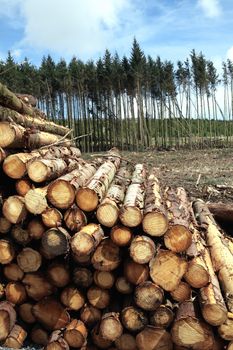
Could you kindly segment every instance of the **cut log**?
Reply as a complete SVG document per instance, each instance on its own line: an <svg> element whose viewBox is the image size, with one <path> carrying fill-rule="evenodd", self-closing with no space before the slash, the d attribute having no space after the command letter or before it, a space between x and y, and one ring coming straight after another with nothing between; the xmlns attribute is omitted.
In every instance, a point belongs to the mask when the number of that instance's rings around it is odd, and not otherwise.
<svg viewBox="0 0 233 350"><path fill-rule="evenodd" d="M199 318L197 311L194 306L193 302L189 301L180 304L177 310L176 318L173 324L171 331L172 339L175 344L179 346L183 346L194 350L207 349L211 350L213 348L214 340L213 334L211 328Z"/></svg>
<svg viewBox="0 0 233 350"><path fill-rule="evenodd" d="M10 222L14 224L22 222L26 218L27 214L27 210L25 206L24 199L23 197L17 196L11 196L7 198L3 205L2 210L3 214L8 220Z"/></svg>
<svg viewBox="0 0 233 350"><path fill-rule="evenodd" d="M73 274L73 281L76 286L83 288L89 288L91 285L93 281L93 276L91 271L86 268L78 267L74 269Z"/></svg>
<svg viewBox="0 0 233 350"><path fill-rule="evenodd" d="M117 313L111 312L112 313L107 313L103 315L99 326L100 333L103 338L112 341L114 341L121 336L123 332L123 328L119 318L119 316Z"/></svg>
<svg viewBox="0 0 233 350"><path fill-rule="evenodd" d="M120 250L119 247L112 242L111 239L108 238L103 240L102 241L97 247L92 257L91 261L94 268L101 271L112 271L117 268L120 264L121 260Z"/></svg>
<svg viewBox="0 0 233 350"><path fill-rule="evenodd" d="M51 259L58 256L62 255L66 255L69 251L69 243L70 237L67 231L60 227L58 228L52 228L45 232L42 237L41 242L42 252L45 256L46 258Z"/></svg>
<svg viewBox="0 0 233 350"><path fill-rule="evenodd" d="M122 294L131 294L133 291L133 287L131 283L123 276L116 278L115 286L118 292Z"/></svg>
<svg viewBox="0 0 233 350"><path fill-rule="evenodd" d="M47 186L42 188L37 188L29 190L25 196L24 199L26 209L31 213L35 215L40 214L41 214L47 209L48 205L46 198L47 192Z"/></svg>
<svg viewBox="0 0 233 350"><path fill-rule="evenodd" d="M19 125L14 124L12 123L4 122L0 122L0 147L19 148L24 148L25 144L23 138L25 130L25 128Z"/></svg>
<svg viewBox="0 0 233 350"><path fill-rule="evenodd" d="M164 329L158 329L152 326L147 326L147 327L138 334L137 333L136 340L136 344L139 350L161 350L165 349L168 350L172 350L173 346L170 334Z"/></svg>
<svg viewBox="0 0 233 350"><path fill-rule="evenodd" d="M15 251L13 246L11 242L6 240L1 239L0 242L0 263L3 265L11 263L15 256Z"/></svg>
<svg viewBox="0 0 233 350"><path fill-rule="evenodd" d="M40 327L39 326L35 326L31 331L30 333L30 337L33 343L39 345L46 346L49 340L49 336L47 331L46 331Z"/></svg>
<svg viewBox="0 0 233 350"><path fill-rule="evenodd" d="M88 164L84 164L78 168L67 174L62 176L56 180L51 183L48 187L48 199L53 206L60 209L68 209L74 203L75 199L75 192L79 187L84 185L91 177L95 173L96 169L96 165L93 163Z"/></svg>
<svg viewBox="0 0 233 350"><path fill-rule="evenodd" d="M32 152L30 153L18 153L10 155L4 160L3 165L3 169L6 174L10 177L14 179L21 179L27 173L27 169L26 166L27 162L36 157L40 156L40 152Z"/></svg>
<svg viewBox="0 0 233 350"><path fill-rule="evenodd" d="M182 278L186 272L188 265L185 260L174 253L170 251L160 250L156 256L150 262L150 275L153 282L161 287L167 291L171 291L177 288Z"/></svg>
<svg viewBox="0 0 233 350"><path fill-rule="evenodd" d="M116 168L115 164L109 161L105 161L99 168L90 180L86 183L85 187L79 188L76 197L76 202L79 207L83 210L89 212L94 211L102 200L106 193L116 173L117 168ZM119 166L120 160L117 165Z"/></svg>
<svg viewBox="0 0 233 350"><path fill-rule="evenodd" d="M48 343L44 348L44 350L69 350L69 346L65 339L63 337L63 333L61 330L57 330L52 332L49 338Z"/></svg>
<svg viewBox="0 0 233 350"><path fill-rule="evenodd" d="M107 227L113 227L116 223L118 219L119 213L119 209L123 203L125 195L126 190L126 186L130 183L131 172L129 170L126 166L122 165L117 172L115 177L107 192L105 197L100 204L97 209L96 215L99 222L103 225Z"/></svg>
<svg viewBox="0 0 233 350"><path fill-rule="evenodd" d="M69 346L76 349L81 347L85 344L88 333L88 332L83 322L79 320L75 319L73 320L72 320L70 324L68 324L65 330L64 334L64 338L67 342Z"/></svg>
<svg viewBox="0 0 233 350"><path fill-rule="evenodd" d="M131 283L135 285L137 285L144 282L148 279L149 275L149 269L147 265L138 264L132 260L129 260L125 263L124 268L124 274L127 280Z"/></svg>
<svg viewBox="0 0 233 350"><path fill-rule="evenodd" d="M12 263L5 266L4 267L3 271L4 275L8 280L13 281L21 281L23 279L24 275L24 273L18 265L14 263Z"/></svg>
<svg viewBox="0 0 233 350"><path fill-rule="evenodd" d="M100 225L91 223L81 228L81 230L74 235L71 239L71 248L73 253L77 256L82 256L91 254L98 245L103 238L104 237L104 233Z"/></svg>
<svg viewBox="0 0 233 350"><path fill-rule="evenodd" d="M1 121L10 122L14 121L13 122L27 128L37 129L38 130L57 134L61 136L65 136L69 131L69 129L63 126L57 124L53 122L40 118L39 115L36 117L23 113L25 115L23 115L12 109L0 106L0 119ZM33 113L36 113L36 110L33 110Z"/></svg>
<svg viewBox="0 0 233 350"><path fill-rule="evenodd" d="M0 165L4 160L10 153L9 151L4 149L0 147Z"/></svg>
<svg viewBox="0 0 233 350"><path fill-rule="evenodd" d="M143 310L141 310L132 306L131 306L124 308L121 312L121 317L122 323L126 329L130 331L131 332L138 332L142 330L148 323L148 319L146 315Z"/></svg>
<svg viewBox="0 0 233 350"><path fill-rule="evenodd" d="M16 320L16 313L12 305L12 304L7 301L3 301L1 302L0 303L0 341L4 341L10 333L15 324Z"/></svg>
<svg viewBox="0 0 233 350"><path fill-rule="evenodd" d="M24 246L28 244L30 242L31 238L28 231L26 229L22 228L22 226L18 224L13 226L11 231L11 235L15 241L19 244Z"/></svg>
<svg viewBox="0 0 233 350"><path fill-rule="evenodd" d="M216 220L223 222L233 223L233 210L231 205L223 203L208 203L208 208L212 215L214 216Z"/></svg>
<svg viewBox="0 0 233 350"><path fill-rule="evenodd" d="M42 259L40 254L35 250L31 248L27 247L28 248L24 248L17 256L17 262L20 268L25 272L33 272L37 271L40 267L42 263Z"/></svg>
<svg viewBox="0 0 233 350"><path fill-rule="evenodd" d="M67 210L64 215L64 220L67 227L67 228L73 232L76 232L80 230L83 226L87 225L87 220L86 216L82 210L75 206L73 206Z"/></svg>
<svg viewBox="0 0 233 350"><path fill-rule="evenodd" d="M24 197L27 193L29 190L33 188L33 186L29 180L27 179L21 179L17 180L15 185L17 194L20 196Z"/></svg>
<svg viewBox="0 0 233 350"><path fill-rule="evenodd" d="M77 311L78 310L82 308L85 302L85 300L84 296L77 288L73 287L66 287L62 292L60 297L61 301L68 309Z"/></svg>
<svg viewBox="0 0 233 350"><path fill-rule="evenodd" d="M47 276L50 282L55 286L61 288L66 286L70 281L70 272L67 266L62 263L58 263L54 262L48 267L47 272Z"/></svg>
<svg viewBox="0 0 233 350"><path fill-rule="evenodd" d="M191 220L190 215L190 204L188 200L186 192L183 188L179 187L176 191L170 188L166 188L164 194L166 202L166 208L168 212L169 226L168 230L164 236L164 240L165 246L169 249L174 252L182 252L186 251L192 242L192 234L189 229Z"/></svg>
<svg viewBox="0 0 233 350"><path fill-rule="evenodd" d="M142 223L143 229L146 233L152 236L162 236L167 231L168 227L168 223L167 214L164 205L161 193L160 186L159 182L156 176L157 171L154 168L147 180L146 185L145 196L144 215Z"/></svg>
<svg viewBox="0 0 233 350"><path fill-rule="evenodd" d="M9 232L12 226L11 222L6 218L4 217L0 217L0 232L1 234L5 234Z"/></svg>
<svg viewBox="0 0 233 350"><path fill-rule="evenodd" d="M191 296L192 292L191 288L189 284L183 281L181 281L177 287L177 288L171 291L170 293L173 299L178 302L183 302L191 299Z"/></svg>
<svg viewBox="0 0 233 350"><path fill-rule="evenodd" d="M34 107L36 107L36 106L38 102L38 100L33 96L29 94L27 94L15 93L16 96L27 105ZM42 111L41 113L43 113Z"/></svg>
<svg viewBox="0 0 233 350"><path fill-rule="evenodd" d="M33 305L32 303L27 302L25 303L20 305L18 309L18 312L21 319L25 322L29 324L34 324L36 321L36 319L32 313L32 309Z"/></svg>
<svg viewBox="0 0 233 350"><path fill-rule="evenodd" d="M159 287L150 281L146 281L137 286L134 293L134 298L136 305L144 310L149 311L153 311L155 310L162 304L164 296L163 290Z"/></svg>
<svg viewBox="0 0 233 350"><path fill-rule="evenodd" d="M22 327L18 325L14 325L4 344L5 347L10 348L17 349L21 349L26 338L27 337L27 333Z"/></svg>
<svg viewBox="0 0 233 350"><path fill-rule="evenodd" d="M109 271L102 271L96 270L93 275L94 283L99 287L105 289L111 289L114 284L115 280L114 274Z"/></svg>
<svg viewBox="0 0 233 350"><path fill-rule="evenodd" d="M198 222L202 225L205 235L207 244L210 252L214 270L218 274L218 279L222 288L227 305L230 312L233 312L233 256L228 246L228 241L224 237L204 202L200 200L196 200L193 205Z"/></svg>
<svg viewBox="0 0 233 350"><path fill-rule="evenodd" d="M23 279L22 281L25 286L28 296L34 300L38 301L45 297L52 295L55 291L55 287L44 277L41 274L37 273L27 273Z"/></svg>
<svg viewBox="0 0 233 350"><path fill-rule="evenodd" d="M80 318L84 323L87 327L92 327L96 324L101 320L101 311L97 308L91 305L86 304L81 310L80 313Z"/></svg>
<svg viewBox="0 0 233 350"><path fill-rule="evenodd" d="M227 347L227 350L233 350L233 342L230 342Z"/></svg>
<svg viewBox="0 0 233 350"><path fill-rule="evenodd" d="M116 225L118 226L114 226L111 230L111 232L110 236L112 241L117 245L121 247L129 245L133 236L132 230L129 228L122 225Z"/></svg>
<svg viewBox="0 0 233 350"><path fill-rule="evenodd" d="M232 313L228 313L228 316L225 322L218 327L218 332L219 334L224 340L231 341L233 340L233 315Z"/></svg>
<svg viewBox="0 0 233 350"><path fill-rule="evenodd" d="M27 230L31 239L33 239L37 240L41 239L43 235L46 230L46 228L43 224L41 220L38 218L33 218L29 223L27 227Z"/></svg>
<svg viewBox="0 0 233 350"><path fill-rule="evenodd" d="M50 228L57 227L62 225L62 221L63 217L61 212L58 209L54 208L47 208L41 215L42 221L45 226Z"/></svg>
<svg viewBox="0 0 233 350"><path fill-rule="evenodd" d="M26 291L24 285L19 282L10 282L6 285L5 292L6 300L11 303L15 305L18 305L23 303L26 301L27 297Z"/></svg>
<svg viewBox="0 0 233 350"><path fill-rule="evenodd" d="M154 257L156 248L154 243L153 240L146 236L136 236L132 241L130 247L130 255L131 257L136 263L143 264L147 263Z"/></svg>
<svg viewBox="0 0 233 350"><path fill-rule="evenodd" d="M99 309L103 309L107 307L109 305L110 301L110 296L109 291L101 288L97 286L93 286L89 288L87 292L87 297L90 304L95 307Z"/></svg>
<svg viewBox="0 0 233 350"><path fill-rule="evenodd" d="M120 350L137 350L136 341L134 336L128 333L123 333L117 340L116 338L115 344L117 349Z"/></svg>
<svg viewBox="0 0 233 350"><path fill-rule="evenodd" d="M91 333L92 340L95 345L97 346L97 349L109 349L112 343L110 340L103 338L101 334L100 333L99 327L97 324L93 329Z"/></svg>
<svg viewBox="0 0 233 350"><path fill-rule="evenodd" d="M154 311L150 314L150 324L153 326L161 328L168 328L172 323L174 318L174 314L172 309L172 305L171 303L167 303L163 305L161 305Z"/></svg>
<svg viewBox="0 0 233 350"><path fill-rule="evenodd" d="M60 329L65 328L68 323L69 325L70 319L70 317L68 313L62 305L62 304L57 301L57 300L50 298L45 298L33 306L32 310L33 314L36 318L46 329L51 330L56 330Z"/></svg>

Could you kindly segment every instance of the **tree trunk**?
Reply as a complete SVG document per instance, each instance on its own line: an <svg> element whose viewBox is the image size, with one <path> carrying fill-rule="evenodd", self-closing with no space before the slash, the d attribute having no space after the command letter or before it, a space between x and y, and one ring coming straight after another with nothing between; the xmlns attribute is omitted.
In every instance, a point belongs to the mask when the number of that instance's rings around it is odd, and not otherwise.
<svg viewBox="0 0 233 350"><path fill-rule="evenodd" d="M132 306L131 306L124 308L121 312L121 320L123 325L128 331L133 332L140 332L148 323L148 319L144 311L139 309Z"/></svg>
<svg viewBox="0 0 233 350"><path fill-rule="evenodd" d="M16 181L15 185L17 194L20 196L24 197L27 193L29 190L33 188L33 184L27 179L20 179Z"/></svg>
<svg viewBox="0 0 233 350"><path fill-rule="evenodd" d="M76 256L82 256L91 254L101 241L104 237L104 233L100 225L96 224L89 224L85 226L71 238L71 249Z"/></svg>
<svg viewBox="0 0 233 350"><path fill-rule="evenodd" d="M176 191L170 188L166 188L164 193L166 204L166 208L168 212L169 226L168 230L164 236L164 242L166 247L172 251L177 253L185 251L191 245L192 241L192 234L189 229L190 225L190 204L188 200L186 192L183 188L179 187Z"/></svg>
<svg viewBox="0 0 233 350"><path fill-rule="evenodd" d="M105 309L110 303L110 295L108 290L100 288L97 286L93 286L89 288L87 292L87 298L90 304L95 307L99 309Z"/></svg>
<svg viewBox="0 0 233 350"><path fill-rule="evenodd" d="M85 186L79 189L76 196L76 202L79 207L83 210L88 212L93 211L97 208L99 201L100 203L107 192L108 188L114 177L117 169L120 163L120 159L117 160L119 161L114 163L107 161L101 165L99 169L96 172L89 180L85 185Z"/></svg>
<svg viewBox="0 0 233 350"><path fill-rule="evenodd" d="M53 133L58 134L56 135L64 136L69 132L69 128L65 127L38 117L33 117L30 115L23 115L12 109L0 106L0 121L9 122L13 122L22 126L26 128L30 128L35 129L46 132Z"/></svg>
<svg viewBox="0 0 233 350"><path fill-rule="evenodd" d="M173 346L170 334L165 330L163 329L159 329L151 326L147 326L144 330L137 334L136 339L136 343L139 350L161 350L165 349L168 350L172 350Z"/></svg>
<svg viewBox="0 0 233 350"><path fill-rule="evenodd" d="M12 329L6 340L4 344L5 347L10 348L17 349L21 349L25 340L27 336L27 332L20 326L19 325L15 325Z"/></svg>
<svg viewBox="0 0 233 350"><path fill-rule="evenodd" d="M91 261L94 268L101 271L111 271L115 269L120 265L121 259L121 255L119 247L116 245L108 238L103 240L102 241L97 247L92 257Z"/></svg>
<svg viewBox="0 0 233 350"><path fill-rule="evenodd" d="M85 300L84 296L77 288L73 287L66 287L62 292L60 297L61 301L68 309L69 310L73 310L77 311L82 308L85 302Z"/></svg>
<svg viewBox="0 0 233 350"><path fill-rule="evenodd" d="M144 232L152 236L161 236L167 231L168 227L168 223L167 214L164 207L163 200L161 194L160 185L158 180L156 176L157 170L153 168L153 171L148 178L146 184L145 196L144 215L142 223Z"/></svg>
<svg viewBox="0 0 233 350"><path fill-rule="evenodd" d="M170 251L164 250L160 250L156 256L150 262L150 275L153 282L161 287L167 291L172 291L177 288L182 278L186 272L188 265L185 260L174 253Z"/></svg>
<svg viewBox="0 0 233 350"><path fill-rule="evenodd" d="M137 286L134 293L134 298L136 305L144 310L149 311L153 311L159 307L163 300L164 296L163 290L152 282L148 281L146 281Z"/></svg>
<svg viewBox="0 0 233 350"><path fill-rule="evenodd" d="M25 288L22 283L18 282L10 282L6 285L5 292L6 300L14 305L18 305L23 303L26 301L27 297L26 291Z"/></svg>
<svg viewBox="0 0 233 350"><path fill-rule="evenodd" d="M127 260L124 266L124 274L127 280L134 285L137 285L146 281L149 277L149 269L147 265L138 264L132 260Z"/></svg>
<svg viewBox="0 0 233 350"><path fill-rule="evenodd" d="M3 215L8 219L8 221L14 224L22 222L26 218L27 214L27 210L25 206L25 202L23 197L17 196L9 196L5 201L2 208Z"/></svg>
<svg viewBox="0 0 233 350"><path fill-rule="evenodd" d="M192 301L188 301L180 304L176 314L176 318L174 322L172 327L171 332L172 339L175 344L179 346L183 346L194 350L198 350L202 349L209 350L213 349L214 339L212 331L210 327L200 319L196 309Z"/></svg>
<svg viewBox="0 0 233 350"><path fill-rule="evenodd" d="M73 232L76 232L80 230L83 226L87 225L87 220L86 216L83 211L76 206L74 205L65 212L64 216L64 220L67 227L67 228Z"/></svg>
<svg viewBox="0 0 233 350"><path fill-rule="evenodd" d="M51 259L61 255L66 255L69 251L69 246L70 236L66 230L60 227L58 228L52 228L44 233L41 240L42 253L44 254L46 258Z"/></svg>
<svg viewBox="0 0 233 350"><path fill-rule="evenodd" d="M143 264L147 263L154 257L156 248L154 243L153 240L146 236L135 236L132 241L129 248L131 257L136 263Z"/></svg>
<svg viewBox="0 0 233 350"><path fill-rule="evenodd" d="M40 267L42 263L42 258L40 254L35 250L31 248L27 247L26 246L17 256L17 262L21 270L25 272L33 272L37 271Z"/></svg>
<svg viewBox="0 0 233 350"><path fill-rule="evenodd" d="M70 347L75 348L80 348L85 344L88 333L88 332L83 322L79 320L75 319L73 320L72 320L70 324L67 325L65 330L64 333L64 338L67 342Z"/></svg>
<svg viewBox="0 0 233 350"><path fill-rule="evenodd" d="M150 324L156 327L163 328L168 328L172 323L174 318L174 314L172 306L172 305L170 302L163 305L160 305L155 311L150 314Z"/></svg>
<svg viewBox="0 0 233 350"><path fill-rule="evenodd" d="M99 287L105 289L111 289L114 284L115 280L114 274L109 271L101 271L97 270L94 272L93 279L95 284Z"/></svg>
<svg viewBox="0 0 233 350"><path fill-rule="evenodd" d="M57 227L61 226L62 225L62 221L63 217L61 212L58 209L54 208L47 208L41 215L42 221L45 226L50 228Z"/></svg>
<svg viewBox="0 0 233 350"><path fill-rule="evenodd" d="M120 247L128 246L132 240L133 234L131 229L122 225L119 225L112 227L110 235L110 237L113 242L114 243Z"/></svg>
<svg viewBox="0 0 233 350"><path fill-rule="evenodd" d="M48 207L47 199L46 198L47 194L48 186L44 186L46 187L37 188L29 190L23 199L24 199L26 209L31 213L35 215L38 214L42 214Z"/></svg>
<svg viewBox="0 0 233 350"><path fill-rule="evenodd" d="M228 247L228 243L221 231L217 225L207 207L203 201L199 200L193 203L195 213L199 222L202 226L204 230L207 244L209 248L214 269L217 273L220 284L222 288L227 305L230 312L233 312L233 256L231 252Z"/></svg>
<svg viewBox="0 0 233 350"><path fill-rule="evenodd" d="M181 281L177 287L177 288L170 292L171 297L176 301L179 302L183 302L189 300L190 300L192 292L190 285L188 283Z"/></svg>

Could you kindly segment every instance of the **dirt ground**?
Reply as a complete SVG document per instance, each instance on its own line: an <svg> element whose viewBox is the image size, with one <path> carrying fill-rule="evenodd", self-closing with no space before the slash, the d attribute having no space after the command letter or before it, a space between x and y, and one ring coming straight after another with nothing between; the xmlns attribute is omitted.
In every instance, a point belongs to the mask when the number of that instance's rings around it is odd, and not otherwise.
<svg viewBox="0 0 233 350"><path fill-rule="evenodd" d="M233 200L233 149L210 149L206 150L193 150L157 151L139 152L141 153L131 152L123 152L123 157L135 163L140 162L145 162L149 167L154 166L160 168L160 181L165 185L174 186L181 186L185 188L192 199L200 197L208 201L214 202L221 201L227 203L231 203Z"/></svg>

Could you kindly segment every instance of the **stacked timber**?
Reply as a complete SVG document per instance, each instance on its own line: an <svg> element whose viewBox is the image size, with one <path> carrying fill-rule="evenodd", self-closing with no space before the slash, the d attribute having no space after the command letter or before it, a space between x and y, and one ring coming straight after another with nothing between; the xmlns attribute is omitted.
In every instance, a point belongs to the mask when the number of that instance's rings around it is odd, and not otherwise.
<svg viewBox="0 0 233 350"><path fill-rule="evenodd" d="M0 173L1 209L0 220L0 345L12 348L20 348L29 343L49 349L67 350L71 348L86 350L107 349L111 350L204 349L232 349L233 338L233 244L231 239L220 229L205 203L200 200L191 203L184 188L161 187L157 169L148 169L145 164L131 165L114 149L103 156L89 161L82 159L78 149L68 144L61 144L50 139L51 146L35 148L30 146L34 141L28 137L26 143L24 130L30 128L30 117L34 122L34 130L52 135L47 120L39 122L36 110L31 114L32 107L24 104L24 98L19 100L5 92L9 99L0 97L0 119L4 125L3 131L14 130L17 137L4 144L0 151L1 169ZM68 130L62 134L56 133L60 137L66 136ZM8 108L11 113L7 119Z"/></svg>

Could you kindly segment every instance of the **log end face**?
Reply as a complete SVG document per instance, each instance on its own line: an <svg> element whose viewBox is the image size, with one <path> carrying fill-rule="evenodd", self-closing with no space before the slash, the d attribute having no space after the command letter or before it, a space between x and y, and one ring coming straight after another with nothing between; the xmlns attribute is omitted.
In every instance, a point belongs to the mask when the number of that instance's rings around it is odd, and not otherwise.
<svg viewBox="0 0 233 350"><path fill-rule="evenodd" d="M35 160L30 163L29 164L27 167L28 175L31 180L37 183L39 183L45 181L47 177L48 172L47 167L44 163L39 160Z"/></svg>
<svg viewBox="0 0 233 350"><path fill-rule="evenodd" d="M121 211L119 216L121 221L123 225L130 227L134 227L139 226L142 221L142 214L139 208L135 207L123 207Z"/></svg>
<svg viewBox="0 0 233 350"><path fill-rule="evenodd" d="M157 212L150 212L152 213L147 213L144 217L142 223L144 232L152 236L158 237L164 235L168 228L168 221L165 215L161 213Z"/></svg>
<svg viewBox="0 0 233 350"><path fill-rule="evenodd" d="M16 155L10 155L4 160L3 165L3 169L6 174L10 177L14 179L19 179L23 177L25 175L26 171L26 166L24 162Z"/></svg>
<svg viewBox="0 0 233 350"><path fill-rule="evenodd" d="M33 214L42 214L48 206L46 198L44 194L36 190L33 189L28 191L24 198L25 198L25 205L28 211Z"/></svg>
<svg viewBox="0 0 233 350"><path fill-rule="evenodd" d="M174 252L178 253L186 251L191 244L192 242L192 235L190 231L185 226L179 225L172 225L165 234L164 239L165 246L170 250Z"/></svg>
<svg viewBox="0 0 233 350"><path fill-rule="evenodd" d="M27 211L25 207L25 205L23 199L20 198L22 197L15 196L11 196L4 202L2 210L4 215L11 223L15 224L19 223L25 219L27 215Z"/></svg>
<svg viewBox="0 0 233 350"><path fill-rule="evenodd" d="M82 188L80 189L79 189L76 195L76 202L79 207L83 210L87 212L89 212L93 211L97 208L99 200L98 197L97 193L93 190L88 188Z"/></svg>
<svg viewBox="0 0 233 350"><path fill-rule="evenodd" d="M12 126L11 128L11 124L7 122L1 122L0 125L0 147L9 147L14 142L16 135L15 129Z"/></svg>
<svg viewBox="0 0 233 350"><path fill-rule="evenodd" d="M73 203L75 199L75 192L73 186L66 181L62 180L57 180L52 183L48 188L48 192L47 196L50 203L59 209L68 209Z"/></svg>
<svg viewBox="0 0 233 350"><path fill-rule="evenodd" d="M204 268L204 266L196 264L192 264L192 260L188 265L188 269L184 276L185 280L194 288L202 288L208 284L210 279L208 271Z"/></svg>
<svg viewBox="0 0 233 350"><path fill-rule="evenodd" d="M204 305L202 309L202 314L204 318L207 322L213 326L219 326L223 324L226 321L227 317L227 310L222 305L214 304L206 304L208 305Z"/></svg>
<svg viewBox="0 0 233 350"><path fill-rule="evenodd" d="M116 206L106 203L107 204L100 205L97 210L96 215L99 222L103 225L107 227L113 227L116 223L118 219L119 211Z"/></svg>

